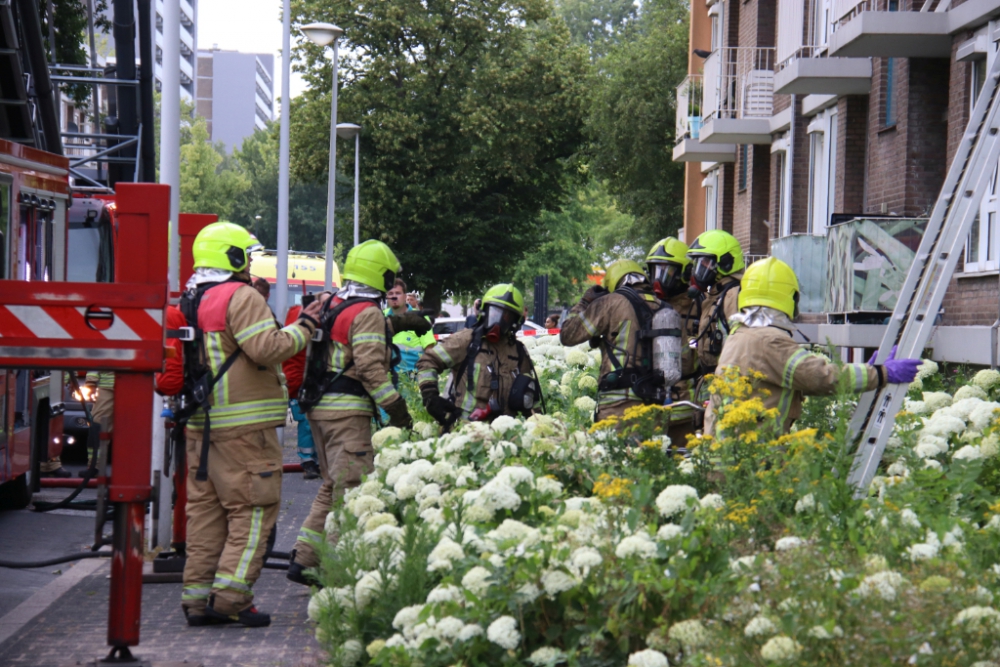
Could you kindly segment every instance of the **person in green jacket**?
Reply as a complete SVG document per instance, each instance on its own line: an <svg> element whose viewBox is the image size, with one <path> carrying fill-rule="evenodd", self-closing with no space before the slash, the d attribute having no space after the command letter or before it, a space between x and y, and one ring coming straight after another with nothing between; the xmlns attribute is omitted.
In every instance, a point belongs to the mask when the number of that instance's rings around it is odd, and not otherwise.
<svg viewBox="0 0 1000 667"><path fill-rule="evenodd" d="M394 369L397 372L415 372L416 364L424 349L435 343L433 331L429 331L422 336L418 336L414 331L401 331L393 336L392 343L396 345L400 351L401 359ZM384 312L385 316L401 315L409 311L417 312L407 304L407 286L402 279L397 278L393 287L386 293L386 301L388 305Z"/></svg>

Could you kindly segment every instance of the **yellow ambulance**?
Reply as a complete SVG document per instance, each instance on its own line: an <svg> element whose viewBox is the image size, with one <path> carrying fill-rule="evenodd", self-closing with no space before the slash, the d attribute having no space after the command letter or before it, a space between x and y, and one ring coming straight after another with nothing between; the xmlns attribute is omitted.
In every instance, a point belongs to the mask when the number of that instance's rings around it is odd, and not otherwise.
<svg viewBox="0 0 1000 667"><path fill-rule="evenodd" d="M288 306L300 304L304 295L323 291L325 268L325 259L323 253L289 252L288 263ZM271 285L271 297L268 302L273 306L277 276L277 254L275 250L261 250L251 253L251 273L254 278L264 278ZM341 277L338 266L334 263L332 271L332 281L335 288L341 285Z"/></svg>

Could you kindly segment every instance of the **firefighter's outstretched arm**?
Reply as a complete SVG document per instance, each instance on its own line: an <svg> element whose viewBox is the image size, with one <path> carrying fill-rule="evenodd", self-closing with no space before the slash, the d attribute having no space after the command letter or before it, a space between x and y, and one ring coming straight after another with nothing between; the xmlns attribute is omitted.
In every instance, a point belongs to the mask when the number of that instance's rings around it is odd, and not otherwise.
<svg viewBox="0 0 1000 667"><path fill-rule="evenodd" d="M316 321L305 311L295 323L279 329L265 300L257 291L249 287L237 289L232 298L227 313L228 324L239 346L251 360L260 365L278 364L293 356L306 347L316 327Z"/></svg>
<svg viewBox="0 0 1000 667"><path fill-rule="evenodd" d="M607 290L599 286L595 286L590 288L573 308L561 328L560 335L560 342L566 346L576 345L587 341L599 335L601 331L601 309L596 302L602 296L608 294Z"/></svg>

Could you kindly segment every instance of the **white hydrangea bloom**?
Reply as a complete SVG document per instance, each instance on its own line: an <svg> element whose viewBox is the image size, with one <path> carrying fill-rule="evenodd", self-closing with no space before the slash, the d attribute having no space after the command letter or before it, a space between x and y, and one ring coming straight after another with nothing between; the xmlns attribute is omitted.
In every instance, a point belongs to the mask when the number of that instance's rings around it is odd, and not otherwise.
<svg viewBox="0 0 1000 667"><path fill-rule="evenodd" d="M670 638L679 642L687 653L695 649L708 645L710 638L709 634L699 619L691 619L676 623L670 627L668 634Z"/></svg>
<svg viewBox="0 0 1000 667"><path fill-rule="evenodd" d="M928 458L923 460L923 467L926 469L942 470L943 468L942 464L938 461L933 459Z"/></svg>
<svg viewBox="0 0 1000 667"><path fill-rule="evenodd" d="M427 597L427 603L464 602L464 597L460 588L450 584L441 584L430 591Z"/></svg>
<svg viewBox="0 0 1000 667"><path fill-rule="evenodd" d="M371 436L372 444L375 449L381 449L389 440L394 441L400 438L403 434L402 429L393 426L389 426L381 429Z"/></svg>
<svg viewBox="0 0 1000 667"><path fill-rule="evenodd" d="M656 558L657 552L656 543L652 541L647 533L641 532L634 535L626 537L619 542L615 550L615 554L620 558L627 558L633 556L638 556L644 559Z"/></svg>
<svg viewBox="0 0 1000 667"><path fill-rule="evenodd" d="M651 648L631 654L628 658L627 667L669 667L669 663L666 655Z"/></svg>
<svg viewBox="0 0 1000 667"><path fill-rule="evenodd" d="M394 525L383 524L373 530L365 532L362 537L365 544L372 545L382 543L402 543L404 536L404 530Z"/></svg>
<svg viewBox="0 0 1000 667"><path fill-rule="evenodd" d="M984 458L991 458L1000 453L1000 438L996 433L992 433L981 440L979 447Z"/></svg>
<svg viewBox="0 0 1000 667"><path fill-rule="evenodd" d="M952 456L952 460L965 460L970 461L984 458L982 453L979 447L974 445L966 445L956 451Z"/></svg>
<svg viewBox="0 0 1000 667"><path fill-rule="evenodd" d="M350 501L348 505L348 510L355 516L359 518L371 514L379 513L385 508L385 504L383 500L375 496L367 495L359 495Z"/></svg>
<svg viewBox="0 0 1000 667"><path fill-rule="evenodd" d="M596 401L592 398L588 396L581 396L574 400L574 407L585 413L592 413L596 407Z"/></svg>
<svg viewBox="0 0 1000 667"><path fill-rule="evenodd" d="M738 574L752 570L752 569L755 564L757 556L755 555L749 555L730 560L730 569Z"/></svg>
<svg viewBox="0 0 1000 667"><path fill-rule="evenodd" d="M655 503L662 516L669 518L679 513L684 512L687 508L689 499L698 500L698 496L697 492L693 487L686 485L670 485L661 492L656 499Z"/></svg>
<svg viewBox="0 0 1000 667"><path fill-rule="evenodd" d="M693 461L689 458L685 458L678 464L678 468L681 473L685 475L690 475L694 474L695 470L695 465Z"/></svg>
<svg viewBox="0 0 1000 667"><path fill-rule="evenodd" d="M1000 371L989 369L983 369L976 373L972 380L972 384L984 390L988 390L1000 384Z"/></svg>
<svg viewBox="0 0 1000 667"><path fill-rule="evenodd" d="M510 519L506 519L495 529L490 531L485 535L489 539L495 541L501 545L513 543L527 547L533 546L539 542L541 537L540 531L516 520Z"/></svg>
<svg viewBox="0 0 1000 667"><path fill-rule="evenodd" d="M918 368L916 377L922 380L939 372L938 364L931 360L925 359Z"/></svg>
<svg viewBox="0 0 1000 667"><path fill-rule="evenodd" d="M329 533L337 532L340 521L337 511L332 511L328 513L324 523L324 532Z"/></svg>
<svg viewBox="0 0 1000 667"><path fill-rule="evenodd" d="M915 512L909 508L905 508L901 510L899 515L901 524L908 527L917 528L921 528L921 523Z"/></svg>
<svg viewBox="0 0 1000 667"><path fill-rule="evenodd" d="M459 632L456 639L461 642L468 641L476 637L483 636L484 632L483 628L477 624L466 624Z"/></svg>
<svg viewBox="0 0 1000 667"><path fill-rule="evenodd" d="M498 477L491 480L479 490L476 496L476 504L494 512L499 509L515 510L519 508L522 501L516 490Z"/></svg>
<svg viewBox="0 0 1000 667"><path fill-rule="evenodd" d="M773 621L762 615L756 615L747 624L744 629L744 635L748 637L768 636L777 633L777 628Z"/></svg>
<svg viewBox="0 0 1000 667"><path fill-rule="evenodd" d="M573 589L579 584L579 581L573 576L561 570L550 570L542 575L541 581L544 589L549 598L553 598L560 593Z"/></svg>
<svg viewBox="0 0 1000 667"><path fill-rule="evenodd" d="M590 569L599 566L603 561L602 554L592 547L581 547L572 552L570 560L571 566L584 573L583 576L587 576Z"/></svg>
<svg viewBox="0 0 1000 667"><path fill-rule="evenodd" d="M428 564L427 571L451 570L453 565L453 561L462 559L466 556L461 546L445 535L430 553L428 557Z"/></svg>
<svg viewBox="0 0 1000 667"><path fill-rule="evenodd" d="M789 551L801 547L806 543L804 539L794 536L790 536L784 537L776 541L775 546L775 551Z"/></svg>
<svg viewBox="0 0 1000 667"><path fill-rule="evenodd" d="M506 415L502 415L493 420L493 422L489 425L494 432L502 435L513 428L517 427L521 423L518 419L514 417Z"/></svg>
<svg viewBox="0 0 1000 667"><path fill-rule="evenodd" d="M426 474L426 479L437 484L445 484L456 474L455 466L447 461L437 461Z"/></svg>
<svg viewBox="0 0 1000 667"><path fill-rule="evenodd" d="M487 629L487 637L489 641L496 644L502 648L509 650L515 649L521 641L521 635L517 628L517 622L513 617L504 615L498 618L489 625Z"/></svg>
<svg viewBox="0 0 1000 667"><path fill-rule="evenodd" d="M938 555L940 548L939 544L925 543L917 543L910 546L906 549L908 555L911 561L916 562L922 560L927 560L935 557Z"/></svg>
<svg viewBox="0 0 1000 667"><path fill-rule="evenodd" d="M794 508L796 513L808 513L813 511L816 507L815 496L811 493L801 497L796 503Z"/></svg>
<svg viewBox="0 0 1000 667"><path fill-rule="evenodd" d="M405 647L407 643L405 639L402 634L397 633L388 639L385 644L385 648Z"/></svg>
<svg viewBox="0 0 1000 667"><path fill-rule="evenodd" d="M375 456L374 463L376 469L383 471L388 471L394 468L400 464L404 457L403 452L398 449L383 449Z"/></svg>
<svg viewBox="0 0 1000 667"><path fill-rule="evenodd" d="M583 391L595 391L598 387L598 380L590 375L582 375L577 381L577 388Z"/></svg>
<svg viewBox="0 0 1000 667"><path fill-rule="evenodd" d="M546 476L544 477L540 477L535 480L535 490L544 495L548 495L557 496L561 494L563 490L563 485L557 480L551 477Z"/></svg>
<svg viewBox="0 0 1000 667"><path fill-rule="evenodd" d="M489 570L481 566L475 566L464 575L461 581L462 586L474 593L475 595L480 596L487 591L492 584L488 579L493 575Z"/></svg>
<svg viewBox="0 0 1000 667"><path fill-rule="evenodd" d="M720 510L725 507L725 502L721 494L711 493L704 496L699 502L700 507L703 509Z"/></svg>
<svg viewBox="0 0 1000 667"><path fill-rule="evenodd" d="M960 433L965 430L966 426L964 421L960 418L952 415L944 414L934 414L930 419L926 419L924 423L924 433L928 435L937 435L945 438L954 433Z"/></svg>
<svg viewBox="0 0 1000 667"><path fill-rule="evenodd" d="M683 533L683 529L679 525L668 523L660 527L657 532L657 536L660 540L667 541L671 540L679 536Z"/></svg>
<svg viewBox="0 0 1000 667"><path fill-rule="evenodd" d="M958 402L964 399L974 398L982 401L987 399L988 397L987 393L981 388L973 384L960 387L955 393L953 398L954 402Z"/></svg>
<svg viewBox="0 0 1000 667"><path fill-rule="evenodd" d="M420 518L426 522L435 525L440 525L444 523L445 519L443 511L441 508L434 507L423 510L419 514Z"/></svg>
<svg viewBox="0 0 1000 667"><path fill-rule="evenodd" d="M932 412L951 404L953 399L951 395L944 392L923 392L922 397L929 410Z"/></svg>
<svg viewBox="0 0 1000 667"><path fill-rule="evenodd" d="M311 596L307 609L307 614L309 619L314 622L319 622L322 612L333 604L335 604L335 593L333 589L324 588L319 590L316 594Z"/></svg>
<svg viewBox="0 0 1000 667"><path fill-rule="evenodd" d="M339 651L339 659L338 664L349 667L357 663L365 649L361 642L355 639L350 639L340 646Z"/></svg>
<svg viewBox="0 0 1000 667"><path fill-rule="evenodd" d="M396 614L392 622L393 628L402 631L408 630L417 624L420 615L424 608L424 605L414 605L402 608Z"/></svg>
<svg viewBox="0 0 1000 667"><path fill-rule="evenodd" d="M529 662L537 667L551 667L567 661L565 653L558 649L553 647L541 647L533 652L528 658Z"/></svg>
<svg viewBox="0 0 1000 667"><path fill-rule="evenodd" d="M894 571L888 570L883 570L867 576L862 581L856 590L857 594L862 597L866 597L877 596L887 601L894 601L898 593L898 589L906 582L902 575Z"/></svg>
<svg viewBox="0 0 1000 667"><path fill-rule="evenodd" d="M381 572L374 570L364 574L355 586L355 603L358 609L364 609L376 596L382 592L384 587Z"/></svg>
<svg viewBox="0 0 1000 667"><path fill-rule="evenodd" d="M952 624L956 626L976 627L976 626L996 632L1000 632L1000 613L994 607L974 605L960 611L953 620Z"/></svg>
<svg viewBox="0 0 1000 667"><path fill-rule="evenodd" d="M436 622L436 630L440 637L450 642L455 640L459 635L464 627L464 622L460 619L452 616L448 616Z"/></svg>
<svg viewBox="0 0 1000 667"><path fill-rule="evenodd" d="M910 471L904 460L901 459L894 462L888 467L887 472L888 476L897 476L904 477L909 476Z"/></svg>
<svg viewBox="0 0 1000 667"><path fill-rule="evenodd" d="M790 662L796 659L802 651L802 646L793 639L783 635L779 635L768 640L761 649L761 656L766 660L774 662Z"/></svg>
<svg viewBox="0 0 1000 667"><path fill-rule="evenodd" d="M919 415L928 414L931 410L924 401L914 401L908 398L904 399L903 410L912 414Z"/></svg>
<svg viewBox="0 0 1000 667"><path fill-rule="evenodd" d="M533 602L540 596L542 591L533 583L527 582L514 591L514 598L518 603L527 604Z"/></svg>

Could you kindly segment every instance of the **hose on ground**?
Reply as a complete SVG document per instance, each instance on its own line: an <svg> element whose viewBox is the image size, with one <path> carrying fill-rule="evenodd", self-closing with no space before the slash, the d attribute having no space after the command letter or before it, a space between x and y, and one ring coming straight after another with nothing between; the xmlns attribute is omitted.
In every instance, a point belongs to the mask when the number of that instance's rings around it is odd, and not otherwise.
<svg viewBox="0 0 1000 667"><path fill-rule="evenodd" d="M15 569L22 569L46 567L73 561L84 559L107 557L111 556L111 552L81 552L77 554L72 554L42 561L26 562L20 562L0 560L0 567Z"/></svg>

